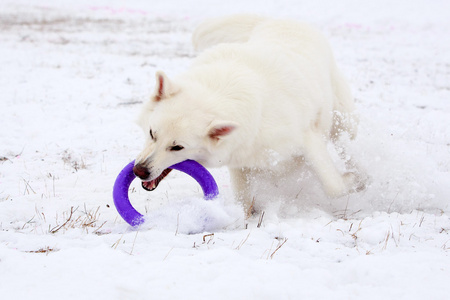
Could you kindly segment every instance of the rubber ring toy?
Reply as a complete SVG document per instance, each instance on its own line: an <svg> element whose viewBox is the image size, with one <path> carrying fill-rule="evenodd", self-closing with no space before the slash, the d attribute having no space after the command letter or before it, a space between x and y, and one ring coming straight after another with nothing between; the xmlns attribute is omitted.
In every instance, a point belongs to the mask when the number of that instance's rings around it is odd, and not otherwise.
<svg viewBox="0 0 450 300"><path fill-rule="evenodd" d="M124 167L117 177L113 189L113 198L115 207L123 219L132 226L137 226L145 222L144 216L137 211L131 204L128 196L130 184L136 177L133 171L135 161L133 161ZM214 199L219 193L218 187L212 175L201 165L197 162L192 160L187 160L171 166L170 169L181 171L193 177L200 185L203 191L205 200L209 200Z"/></svg>

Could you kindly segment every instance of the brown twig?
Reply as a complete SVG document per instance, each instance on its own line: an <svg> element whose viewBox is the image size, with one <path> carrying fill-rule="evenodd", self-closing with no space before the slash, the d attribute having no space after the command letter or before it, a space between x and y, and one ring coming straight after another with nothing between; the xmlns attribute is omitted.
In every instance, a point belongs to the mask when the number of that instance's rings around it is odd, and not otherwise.
<svg viewBox="0 0 450 300"><path fill-rule="evenodd" d="M66 225L70 221L72 217L74 212L79 208L77 206L77 209L73 210L73 206L72 205L70 212L70 214L68 218L63 224L59 226L55 226L54 228L50 230L50 234L51 233L53 234L57 232Z"/></svg>
<svg viewBox="0 0 450 300"><path fill-rule="evenodd" d="M210 233L212 234L207 234L203 236L203 243L207 242L206 241L206 238L209 237L210 237L210 238L207 243L208 245L209 243L214 237L214 233Z"/></svg>

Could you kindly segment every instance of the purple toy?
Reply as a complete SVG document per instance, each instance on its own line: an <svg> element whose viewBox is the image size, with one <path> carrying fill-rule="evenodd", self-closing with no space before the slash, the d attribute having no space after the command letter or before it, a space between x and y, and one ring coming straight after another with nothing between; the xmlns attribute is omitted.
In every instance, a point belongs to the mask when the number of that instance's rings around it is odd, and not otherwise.
<svg viewBox="0 0 450 300"><path fill-rule="evenodd" d="M144 216L134 209L130 202L128 195L129 186L136 177L134 173L133 174L134 161L132 161L120 172L115 182L113 190L113 197L115 206L119 213L126 222L133 226L137 226L143 223L145 220ZM216 197L219 193L217 184L211 174L201 165L197 162L192 160L187 160L169 167L173 169L184 172L194 178L201 186L206 200L210 200Z"/></svg>

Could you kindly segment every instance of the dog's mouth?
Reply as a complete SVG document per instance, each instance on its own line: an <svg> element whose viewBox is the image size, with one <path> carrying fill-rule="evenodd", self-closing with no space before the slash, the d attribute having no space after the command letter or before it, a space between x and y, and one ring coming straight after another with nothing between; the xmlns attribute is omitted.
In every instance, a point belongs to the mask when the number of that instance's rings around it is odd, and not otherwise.
<svg viewBox="0 0 450 300"><path fill-rule="evenodd" d="M163 171L160 176L157 177L157 178L150 181L148 181L142 182L142 186L145 190L150 191L152 191L156 189L159 184L159 183L173 170L168 168Z"/></svg>

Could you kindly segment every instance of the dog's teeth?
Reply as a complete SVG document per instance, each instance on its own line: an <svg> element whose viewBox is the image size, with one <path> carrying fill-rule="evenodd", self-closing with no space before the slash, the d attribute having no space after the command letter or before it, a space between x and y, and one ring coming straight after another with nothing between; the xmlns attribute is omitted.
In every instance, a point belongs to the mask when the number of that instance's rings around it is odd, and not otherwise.
<svg viewBox="0 0 450 300"><path fill-rule="evenodd" d="M157 185L155 181L150 181L152 182L142 182L142 187L147 190L150 191L154 191L152 190L156 189Z"/></svg>

